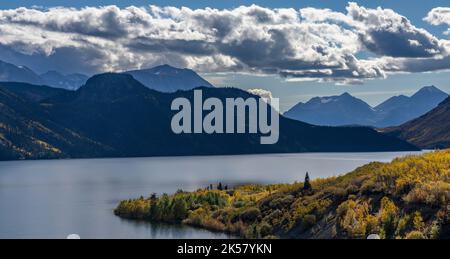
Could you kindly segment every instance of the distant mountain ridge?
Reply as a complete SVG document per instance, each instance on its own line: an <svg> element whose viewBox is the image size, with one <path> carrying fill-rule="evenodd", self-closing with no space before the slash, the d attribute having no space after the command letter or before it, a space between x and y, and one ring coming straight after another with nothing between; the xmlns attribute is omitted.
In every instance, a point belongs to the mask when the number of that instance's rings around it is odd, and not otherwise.
<svg viewBox="0 0 450 259"><path fill-rule="evenodd" d="M179 90L191 90L198 87L214 87L213 85L204 79L192 70L186 68L182 69L173 67L168 65L161 65L148 69L136 70L124 72L126 74L130 74L138 81L149 88L155 90L162 92L175 92Z"/></svg>
<svg viewBox="0 0 450 259"><path fill-rule="evenodd" d="M440 103L448 97L448 94L433 86L427 86L420 89L420 90L410 97L402 96L393 97L384 102L376 107L375 108L381 118L376 125L378 127L396 126L417 118L432 110L434 108Z"/></svg>
<svg viewBox="0 0 450 259"><path fill-rule="evenodd" d="M317 125L331 126L354 125L360 125L378 127L396 126L418 117L426 113L434 108L441 102L447 98L449 95L434 86L426 86L410 97L402 95L393 97L373 108L363 101L346 93L340 96L318 97L312 99L306 103L299 103L283 114L287 117L301 121Z"/></svg>
<svg viewBox="0 0 450 259"><path fill-rule="evenodd" d="M169 65L162 65L147 69L127 71L122 73L132 75L138 81L147 87L154 90L162 92L175 92L179 90L191 90L198 87L215 87L199 75L194 71L186 68L182 69L173 67ZM44 85L69 90L76 90L85 84L89 77L82 74L62 74L57 71L49 71L40 75L26 67L17 66L0 60L0 82L12 82L27 83L35 85Z"/></svg>
<svg viewBox="0 0 450 259"><path fill-rule="evenodd" d="M0 60L0 82L21 82L39 85L44 84L44 80L38 75L30 69L24 66L17 66Z"/></svg>
<svg viewBox="0 0 450 259"><path fill-rule="evenodd" d="M450 148L450 97L449 97L434 109L426 114L414 120L408 122L398 127L383 129L382 131L394 136L404 139L424 149L431 149L440 148L438 149Z"/></svg>
<svg viewBox="0 0 450 259"><path fill-rule="evenodd" d="M374 115L375 117L375 112L368 104L361 100L352 96L347 93L345 93L339 96L321 97L316 97L305 103L299 103L284 114L286 117L302 121L316 125L331 126L356 125L373 125L375 122Z"/></svg>
<svg viewBox="0 0 450 259"><path fill-rule="evenodd" d="M81 74L74 74L64 75L56 71L49 71L45 73L40 75L43 80L44 80L45 84L53 87L60 88L68 90L76 90L82 86L86 82L89 77L85 75Z"/></svg>
<svg viewBox="0 0 450 259"><path fill-rule="evenodd" d="M280 139L276 145L260 145L260 134L186 134L176 135L171 130L171 119L176 112L170 109L173 98L182 97L193 100L193 91L178 91L174 93L164 93L149 89L129 75L108 73L92 77L78 91L70 91L42 86L0 84L1 93L0 98L0 160L58 158L127 157L158 156L252 154L269 153L318 152L396 151L418 150L415 146L394 137L383 135L369 128L359 127L320 127L280 117ZM218 88L202 87L204 98L215 97L220 99L257 97L242 90L231 88ZM31 88L32 94L25 90L27 86Z"/></svg>
<svg viewBox="0 0 450 259"><path fill-rule="evenodd" d="M11 82L26 83L36 85L47 85L56 88L60 88L68 90L76 90L84 84L88 78L86 75L78 74L74 74L64 75L56 71L50 71L46 73L39 75L33 71L29 68L22 66L17 66L10 63L4 62L0 60L0 82Z"/></svg>

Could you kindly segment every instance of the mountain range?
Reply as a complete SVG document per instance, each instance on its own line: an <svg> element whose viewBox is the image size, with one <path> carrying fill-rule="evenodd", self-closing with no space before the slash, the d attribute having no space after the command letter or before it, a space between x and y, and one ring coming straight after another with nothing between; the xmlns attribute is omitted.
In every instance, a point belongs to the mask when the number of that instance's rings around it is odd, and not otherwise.
<svg viewBox="0 0 450 259"><path fill-rule="evenodd" d="M56 71L49 71L39 76L42 78L46 85L57 88L60 88L70 90L76 90L80 87L86 82L89 77L85 75L81 74L72 74L64 75Z"/></svg>
<svg viewBox="0 0 450 259"><path fill-rule="evenodd" d="M280 119L280 139L276 145L259 145L261 134L174 134L171 129L171 119L176 112L171 110L171 103L174 98L182 97L193 100L193 90L170 93L159 92L146 87L130 75L108 73L91 77L82 87L75 91L71 91L21 83L0 83L0 160L24 159L113 157L170 156L179 155L215 155L267 153L314 152L400 151L417 150L415 146L392 136L385 135L366 127L328 127L316 126L282 117ZM243 98L256 97L240 89L202 87L204 98L215 97L223 101L227 98Z"/></svg>
<svg viewBox="0 0 450 259"><path fill-rule="evenodd" d="M184 69L177 68L167 65L162 65L147 69L127 71L122 73L133 75L132 76L148 88L162 92L174 92L180 90L190 90L199 87L215 87L192 70L184 68ZM86 83L89 77L79 73L65 75L55 71L50 71L39 75L29 68L4 62L0 60L0 82L19 82L37 85L46 85L56 88L60 88L68 90L76 90Z"/></svg>
<svg viewBox="0 0 450 259"><path fill-rule="evenodd" d="M396 126L417 118L432 110L448 97L448 94L433 86L426 86L421 89L410 97L402 95L391 98L376 107L375 108L381 118L376 125L378 127Z"/></svg>
<svg viewBox="0 0 450 259"><path fill-rule="evenodd" d="M46 85L57 88L61 88L69 90L75 90L85 83L88 78L88 76L80 74L74 74L64 75L56 71L50 71L43 74L39 75L29 68L24 66L17 66L13 64L5 62L0 60L0 82L16 82L27 83L37 85Z"/></svg>
<svg viewBox="0 0 450 259"><path fill-rule="evenodd" d="M0 81L7 82L22 82L39 85L44 84L44 80L38 75L33 71L27 67L23 66L18 66L8 63L4 62L0 60Z"/></svg>
<svg viewBox="0 0 450 259"><path fill-rule="evenodd" d="M450 97L441 103L435 109L416 119L408 122L398 127L383 129L382 131L394 136L404 139L424 149L433 149L437 148L441 149L446 148L450 148Z"/></svg>
<svg viewBox="0 0 450 259"><path fill-rule="evenodd" d="M162 92L175 92L179 90L191 90L198 87L215 87L207 81L201 77L195 72L189 69L183 69L175 68L171 66L167 65L162 65L149 69L137 70L125 72L124 73L132 75L136 80L140 82L144 85L151 89L156 90Z"/></svg>
<svg viewBox="0 0 450 259"><path fill-rule="evenodd" d="M375 123L374 114L375 112L373 108L363 101L352 96L348 93L345 93L339 96L321 97L316 97L305 103L300 103L296 105L284 114L286 117L309 123L316 125L332 126L353 125L372 125Z"/></svg>
<svg viewBox="0 0 450 259"><path fill-rule="evenodd" d="M373 107L361 100L346 93L339 96L321 97L316 97L305 103L299 103L283 114L287 117L301 121L317 125L335 126L350 125L362 125L382 128L392 126L397 126L421 116L434 108L441 102L447 98L448 94L433 86L426 86L410 97L402 95L393 97L389 99L377 106Z"/></svg>

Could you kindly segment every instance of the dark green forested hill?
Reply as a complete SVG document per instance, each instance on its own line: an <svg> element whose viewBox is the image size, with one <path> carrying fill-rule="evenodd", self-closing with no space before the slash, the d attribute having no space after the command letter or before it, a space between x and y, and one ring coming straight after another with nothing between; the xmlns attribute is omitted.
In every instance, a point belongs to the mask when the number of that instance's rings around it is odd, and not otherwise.
<svg viewBox="0 0 450 259"><path fill-rule="evenodd" d="M383 135L369 128L357 127L320 127L284 118L280 118L280 141L274 145L260 145L260 134L190 134L174 135L169 124L175 112L170 110L172 100L180 96L193 100L193 91L180 91L173 93L162 93L147 88L127 74L102 74L90 78L85 85L76 91L72 91L22 84L8 84L0 83L2 94L0 101L3 111L0 120L0 131L2 151L0 159L20 158L95 157L125 157L175 155L208 155L295 152L338 152L418 150L414 146L394 137ZM253 96L244 91L231 88L202 88L204 98L213 97L221 99L243 97L244 99Z"/></svg>
<svg viewBox="0 0 450 259"><path fill-rule="evenodd" d="M16 96L33 103L38 103L48 98L65 93L67 91L42 85L33 85L25 83L11 82L0 82L0 88L4 90L15 94Z"/></svg>
<svg viewBox="0 0 450 259"><path fill-rule="evenodd" d="M390 163L371 163L361 167L350 173L343 176L291 184L239 186L228 190L225 185L220 184L216 189L207 188L192 192L179 191L172 195L163 195L122 201L115 210L115 214L124 218L174 223L182 223L212 230L226 232L248 238L365 238L372 233L386 239L403 238L411 239L420 238L450 238L450 150L430 153L419 156L410 156L396 159Z"/></svg>
<svg viewBox="0 0 450 259"><path fill-rule="evenodd" d="M0 86L0 160L9 160L33 158L35 159L46 158L61 158L98 156L102 154L109 154L110 149L88 138L49 119L46 107L33 101L38 96L33 94L31 99L21 97L12 91L9 91ZM30 96L27 91L26 96Z"/></svg>
<svg viewBox="0 0 450 259"><path fill-rule="evenodd" d="M416 119L406 123L398 127L383 130L393 136L399 137L425 149L444 148L450 148L450 98L448 98L443 102L439 106L428 113Z"/></svg>

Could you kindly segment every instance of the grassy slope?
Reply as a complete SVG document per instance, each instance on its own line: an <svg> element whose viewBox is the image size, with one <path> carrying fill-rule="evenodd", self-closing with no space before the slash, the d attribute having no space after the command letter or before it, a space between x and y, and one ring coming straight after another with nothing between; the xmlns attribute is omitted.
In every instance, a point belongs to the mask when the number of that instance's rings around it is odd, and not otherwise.
<svg viewBox="0 0 450 259"><path fill-rule="evenodd" d="M383 238L450 238L449 226L450 172L450 150L421 155L399 158L390 163L370 163L344 176L312 181L313 191L304 191L302 183L263 186L257 185L241 186L229 191L209 190L200 190L190 193L179 191L173 195L156 196L121 202L115 211L116 215L126 218L187 224L208 229L236 234L248 238L364 238L373 233L378 234Z"/></svg>

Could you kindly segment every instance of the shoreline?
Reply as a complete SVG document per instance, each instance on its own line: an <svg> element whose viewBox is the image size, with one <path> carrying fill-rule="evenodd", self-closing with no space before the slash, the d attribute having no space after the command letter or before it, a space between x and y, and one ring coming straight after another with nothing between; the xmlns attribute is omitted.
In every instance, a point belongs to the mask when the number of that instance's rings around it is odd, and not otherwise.
<svg viewBox="0 0 450 259"><path fill-rule="evenodd" d="M239 186L229 190L209 187L192 192L179 191L172 195L165 194L159 197L155 194L148 198L123 201L119 204L114 212L119 217L134 219L142 219L154 222L173 222L212 231L235 235L241 238L365 238L370 234L377 234L385 238L438 238L435 230L439 227L448 228L448 199L450 195L450 184L447 179L449 172L446 171L450 165L450 151L446 150L398 158L389 163L372 162L344 175L311 181L312 189L305 189L306 184L302 183L269 185L253 185ZM437 175L431 176L417 170L416 164L420 164L422 168L438 168ZM386 212L395 219L395 230L386 226ZM396 185L390 185L388 179L395 179ZM411 177L419 177L419 182L410 181Z"/></svg>
<svg viewBox="0 0 450 259"><path fill-rule="evenodd" d="M387 150L375 151L323 151L291 152L278 152L274 153L270 152L252 153L240 153L226 154L228 153L220 154L204 154L182 155L164 155L142 156L115 156L87 157L65 158L41 158L43 159L35 158L23 159L1 160L0 158L0 162L10 162L33 161L61 161L84 160L95 160L118 159L134 159L157 158L178 158L201 157L223 157L246 156L276 155L287 155L310 154L349 154L353 153L360 154L383 153L416 153L432 151L434 150L421 149L419 148L416 150L397 150L391 151Z"/></svg>

